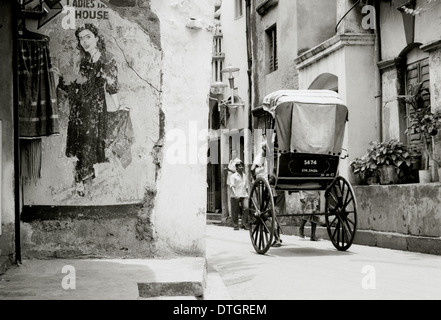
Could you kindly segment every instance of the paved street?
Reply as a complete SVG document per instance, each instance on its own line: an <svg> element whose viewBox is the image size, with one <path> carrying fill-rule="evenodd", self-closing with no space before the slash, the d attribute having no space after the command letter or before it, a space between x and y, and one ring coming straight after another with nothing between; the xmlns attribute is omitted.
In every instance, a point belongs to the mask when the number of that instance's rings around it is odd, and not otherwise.
<svg viewBox="0 0 441 320"><path fill-rule="evenodd" d="M257 254L251 244L248 231L242 230L234 232L233 228L207 225L207 259L209 267L217 271L233 300L276 300L331 299L353 299L362 300L377 299L381 300L396 299L418 300L423 299L441 299L441 256L356 245L352 245L347 252L338 252L329 240L311 242L308 238L302 239L296 236L283 236L283 246L279 248L272 248L264 255Z"/></svg>

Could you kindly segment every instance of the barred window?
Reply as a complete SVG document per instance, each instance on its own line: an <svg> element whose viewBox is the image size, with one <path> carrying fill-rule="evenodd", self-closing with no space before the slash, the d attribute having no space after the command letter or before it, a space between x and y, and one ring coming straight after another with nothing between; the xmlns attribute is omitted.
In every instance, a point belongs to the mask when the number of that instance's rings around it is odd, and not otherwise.
<svg viewBox="0 0 441 320"><path fill-rule="evenodd" d="M270 73L277 70L278 68L277 44L277 29L275 24L274 26L273 26L266 30L267 45L268 61L268 72Z"/></svg>

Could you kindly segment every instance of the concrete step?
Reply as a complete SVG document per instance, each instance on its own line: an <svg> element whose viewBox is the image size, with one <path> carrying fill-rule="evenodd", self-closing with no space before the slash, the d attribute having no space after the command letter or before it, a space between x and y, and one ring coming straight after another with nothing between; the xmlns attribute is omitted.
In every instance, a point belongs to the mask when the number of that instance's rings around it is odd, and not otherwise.
<svg viewBox="0 0 441 320"><path fill-rule="evenodd" d="M206 217L207 215L207 220L219 221L220 222L222 218L222 214L220 213L213 213L207 212Z"/></svg>
<svg viewBox="0 0 441 320"><path fill-rule="evenodd" d="M222 214L220 213L213 213L207 212L206 216L207 218L206 224L211 225L222 225Z"/></svg>

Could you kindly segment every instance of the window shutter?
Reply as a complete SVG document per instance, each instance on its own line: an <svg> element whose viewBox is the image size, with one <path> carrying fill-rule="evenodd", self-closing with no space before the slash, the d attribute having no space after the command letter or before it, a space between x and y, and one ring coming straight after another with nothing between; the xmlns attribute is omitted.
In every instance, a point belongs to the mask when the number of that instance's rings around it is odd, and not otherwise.
<svg viewBox="0 0 441 320"><path fill-rule="evenodd" d="M406 76L406 80L407 94L410 94L410 89L418 83L423 82L423 88L429 90L430 86L429 69L429 59L425 59L420 61L413 63L407 66ZM408 142L410 146L416 149L421 151L424 147L421 138L420 134L415 132L411 132L408 136ZM430 106L430 94L426 92L423 96L423 103L424 107ZM411 105L407 103L407 108L406 112L409 117L414 111ZM409 127L409 122L407 124Z"/></svg>

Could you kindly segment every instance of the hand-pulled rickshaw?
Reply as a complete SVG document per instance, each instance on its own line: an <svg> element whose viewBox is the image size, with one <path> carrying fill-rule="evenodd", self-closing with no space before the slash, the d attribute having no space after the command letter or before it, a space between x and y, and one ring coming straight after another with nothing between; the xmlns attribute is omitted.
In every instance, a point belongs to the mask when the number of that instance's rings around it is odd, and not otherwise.
<svg viewBox="0 0 441 320"><path fill-rule="evenodd" d="M275 237L276 230L279 226L278 218L285 216L303 216L308 214L302 213L291 214L284 212L275 212L275 198L277 191L298 192L304 190L314 190L323 191L325 200L324 212L317 212L312 214L325 216L327 232L332 243L337 250L344 251L351 246L356 232L357 220L357 206L354 192L349 182L344 178L338 175L339 159L344 158L342 153L345 125L348 120L348 109L336 92L328 90L280 90L267 95L263 100L263 109L271 115L271 125L275 135L273 147L274 161L269 167L269 172L275 172L271 184L268 179L260 177L255 180L251 188L249 202L250 224L249 233L255 251L260 254L265 254L269 249ZM271 144L266 145L271 148Z"/></svg>

